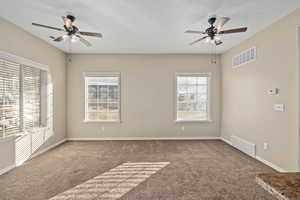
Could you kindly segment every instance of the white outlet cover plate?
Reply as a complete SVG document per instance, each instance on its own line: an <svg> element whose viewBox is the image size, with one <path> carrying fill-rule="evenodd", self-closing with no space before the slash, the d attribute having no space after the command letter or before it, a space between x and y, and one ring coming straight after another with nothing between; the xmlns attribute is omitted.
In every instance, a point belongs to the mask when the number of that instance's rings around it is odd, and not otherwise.
<svg viewBox="0 0 300 200"><path fill-rule="evenodd" d="M280 112L284 112L285 110L285 105L283 104L274 104L274 110Z"/></svg>

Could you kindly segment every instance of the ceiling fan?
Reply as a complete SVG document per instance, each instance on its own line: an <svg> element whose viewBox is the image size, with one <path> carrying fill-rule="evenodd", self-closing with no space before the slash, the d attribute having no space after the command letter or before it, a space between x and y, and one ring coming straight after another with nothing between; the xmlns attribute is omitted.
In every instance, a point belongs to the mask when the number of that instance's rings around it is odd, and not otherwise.
<svg viewBox="0 0 300 200"><path fill-rule="evenodd" d="M50 29L66 33L63 35L58 37L50 36L51 39L53 39L53 41L57 42L66 41L64 40L69 39L73 42L79 41L86 45L87 46L92 46L92 44L81 36L91 36L101 38L102 36L102 34L100 33L88 32L81 31L75 26L73 24L76 18L72 15L68 15L66 16L62 16L63 21L64 23L63 28L54 27L46 25L36 23L32 23L32 25L36 26Z"/></svg>
<svg viewBox="0 0 300 200"><path fill-rule="evenodd" d="M204 31L199 31L189 30L185 31L185 33L200 34L207 35L189 44L192 45L203 40L204 40L208 43L209 42L216 45L220 45L223 43L220 38L219 36L224 34L228 34L245 32L247 31L247 27L243 27L234 29L226 30L222 30L223 26L231 19L227 17L222 17L218 18L215 16L213 16L208 19L208 22L210 25L211 26Z"/></svg>

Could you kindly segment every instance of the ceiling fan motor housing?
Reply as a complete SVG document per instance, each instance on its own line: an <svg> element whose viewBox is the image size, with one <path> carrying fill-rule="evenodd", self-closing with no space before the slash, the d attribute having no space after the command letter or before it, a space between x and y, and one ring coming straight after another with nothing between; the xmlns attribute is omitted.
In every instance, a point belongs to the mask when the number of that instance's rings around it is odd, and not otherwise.
<svg viewBox="0 0 300 200"><path fill-rule="evenodd" d="M215 27L211 26L212 27L207 28L205 32L206 32L211 39L214 39L215 35L216 35L217 31Z"/></svg>
<svg viewBox="0 0 300 200"><path fill-rule="evenodd" d="M213 25L216 21L216 17L214 15L212 18L211 16L208 20L208 22L212 27Z"/></svg>
<svg viewBox="0 0 300 200"><path fill-rule="evenodd" d="M69 36L72 35L76 34L79 30L76 26L73 25L72 27L68 28L65 26L64 26Z"/></svg>
<svg viewBox="0 0 300 200"><path fill-rule="evenodd" d="M76 18L74 17L76 16L70 15L65 16L72 21L73 22L74 22Z"/></svg>

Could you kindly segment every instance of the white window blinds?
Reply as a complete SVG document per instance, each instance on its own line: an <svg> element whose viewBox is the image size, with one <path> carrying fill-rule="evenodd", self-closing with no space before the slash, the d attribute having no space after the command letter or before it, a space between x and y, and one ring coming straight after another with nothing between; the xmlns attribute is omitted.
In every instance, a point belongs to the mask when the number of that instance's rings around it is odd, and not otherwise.
<svg viewBox="0 0 300 200"><path fill-rule="evenodd" d="M40 126L41 122L41 70L36 68L25 66L22 68L23 76L23 110L24 130L28 130L28 131L32 130L32 129Z"/></svg>
<svg viewBox="0 0 300 200"><path fill-rule="evenodd" d="M47 113L43 112L42 111L42 83L47 84L47 82L43 81L46 72L40 69L32 67L22 65L2 59L0 59L0 137L3 137L23 132L29 132L35 130L33 129L41 127L42 113L46 116ZM47 86L43 87L46 92L47 90ZM47 103L47 101L43 101L43 102Z"/></svg>
<svg viewBox="0 0 300 200"><path fill-rule="evenodd" d="M16 133L20 131L20 74L20 65L16 63L11 62L4 60L0 60L0 136L5 136L10 135Z"/></svg>

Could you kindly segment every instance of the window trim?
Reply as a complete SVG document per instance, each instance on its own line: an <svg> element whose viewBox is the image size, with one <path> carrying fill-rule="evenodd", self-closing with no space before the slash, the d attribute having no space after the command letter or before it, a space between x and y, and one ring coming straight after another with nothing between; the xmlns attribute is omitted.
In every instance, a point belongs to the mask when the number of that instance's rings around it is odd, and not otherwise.
<svg viewBox="0 0 300 200"><path fill-rule="evenodd" d="M122 122L121 117L122 116L121 113L122 111L121 106L122 98L121 94L122 94L121 90L122 85L121 84L121 73L119 72L83 72L84 86L84 118L83 123L120 123ZM87 86L88 88L87 79L87 78L92 77L105 77L105 76L109 77L113 76L114 77L118 77L119 79L118 83L119 87L119 100L118 104L119 108L119 120L93 120L87 119L88 101L88 91Z"/></svg>
<svg viewBox="0 0 300 200"><path fill-rule="evenodd" d="M174 79L174 122L177 123L208 123L213 122L211 112L211 99L212 77L212 73L210 72L175 72ZM208 111L207 112L208 118L204 120L178 120L177 117L177 106L178 108L177 101L177 77L179 76L191 76L208 77L208 83L207 94L208 98L207 103L207 107Z"/></svg>
<svg viewBox="0 0 300 200"><path fill-rule="evenodd" d="M17 63L21 65L23 65L32 67L36 68L49 72L49 67L46 65L30 60L29 59L18 56L8 53L1 51L0 52L0 59L2 59Z"/></svg>
<svg viewBox="0 0 300 200"><path fill-rule="evenodd" d="M26 66L36 68L41 70L47 72L47 89L46 93L48 94L48 98L43 101L47 101L47 104L42 105L41 112L43 108L47 110L46 116L48 119L47 125L34 130L34 133L29 133L23 130L15 134L10 135L2 137L0 137L0 142L5 141L9 138L13 138L13 139L23 135L32 134L36 133L39 131L44 131L49 130L49 135L54 135L53 122L53 116L54 112L53 103L53 84L51 74L49 68L49 66L44 64L39 63L26 58L21 57L7 52L1 51L0 52L0 59L1 59L16 63L20 65L20 69L22 69L22 66ZM20 102L20 107L21 105L24 102ZM19 119L22 120L24 119Z"/></svg>

